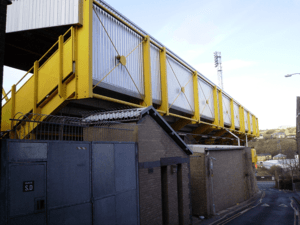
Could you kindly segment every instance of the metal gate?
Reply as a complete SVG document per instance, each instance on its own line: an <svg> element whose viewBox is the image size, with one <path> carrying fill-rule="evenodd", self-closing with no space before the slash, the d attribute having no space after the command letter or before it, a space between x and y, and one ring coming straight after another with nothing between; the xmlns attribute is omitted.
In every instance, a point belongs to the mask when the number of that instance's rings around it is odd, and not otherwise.
<svg viewBox="0 0 300 225"><path fill-rule="evenodd" d="M96 142L36 141L2 140L1 165L1 176L0 209L2 213L0 220L1 224L65 224L75 225L84 224L139 224L138 199L137 149L135 142Z"/></svg>

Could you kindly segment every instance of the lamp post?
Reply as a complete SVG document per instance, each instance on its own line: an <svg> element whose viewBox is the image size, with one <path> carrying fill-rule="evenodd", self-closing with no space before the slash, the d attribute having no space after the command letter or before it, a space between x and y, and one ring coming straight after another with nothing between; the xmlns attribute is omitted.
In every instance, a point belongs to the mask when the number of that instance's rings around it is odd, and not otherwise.
<svg viewBox="0 0 300 225"><path fill-rule="evenodd" d="M294 75L300 75L300 73L294 73L292 74L288 74L284 76L286 77L290 77Z"/></svg>

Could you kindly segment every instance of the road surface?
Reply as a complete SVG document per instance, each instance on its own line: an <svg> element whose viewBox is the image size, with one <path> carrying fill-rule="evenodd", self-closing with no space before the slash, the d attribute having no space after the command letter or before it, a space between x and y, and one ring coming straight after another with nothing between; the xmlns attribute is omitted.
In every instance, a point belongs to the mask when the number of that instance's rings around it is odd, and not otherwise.
<svg viewBox="0 0 300 225"><path fill-rule="evenodd" d="M294 209L292 208L296 206L295 200L291 197L295 196L300 197L298 194L290 191L280 190L274 188L274 182L258 182L258 186L262 193L262 198L254 204L250 206L242 211L231 216L227 219L217 224L240 225L248 225L252 224L259 225L285 225L294 224Z"/></svg>

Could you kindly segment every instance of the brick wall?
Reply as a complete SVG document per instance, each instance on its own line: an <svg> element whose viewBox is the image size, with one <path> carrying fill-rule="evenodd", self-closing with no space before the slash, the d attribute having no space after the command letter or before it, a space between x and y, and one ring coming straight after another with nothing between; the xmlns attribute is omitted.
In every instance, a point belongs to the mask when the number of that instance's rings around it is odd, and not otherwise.
<svg viewBox="0 0 300 225"><path fill-rule="evenodd" d="M215 211L217 213L225 209L238 204L246 200L255 195L258 190L254 173L251 156L251 152L250 148L246 148L243 150L233 150L209 151L209 156L205 157L205 153L195 153L190 157L191 169L192 198L193 214L198 216L202 215L205 216L212 214L213 212L212 204L215 203ZM213 157L217 160L213 162L213 177L209 169L209 157Z"/></svg>
<svg viewBox="0 0 300 225"><path fill-rule="evenodd" d="M161 188L161 167L157 167L153 169L153 173L148 173L148 169L146 168L139 170L140 196L140 202L144 203L142 208L140 206L140 212L141 224L146 225L158 224L162 224L162 211Z"/></svg>
<svg viewBox="0 0 300 225"><path fill-rule="evenodd" d="M194 152L194 154L190 157L191 179L191 188L192 210L192 214L198 216L208 216L208 212L207 191L207 180L205 162L205 154L203 153L198 153Z"/></svg>
<svg viewBox="0 0 300 225"><path fill-rule="evenodd" d="M153 168L153 173L148 173L148 169L139 169L140 201L140 217L141 225L148 224L191 224L190 214L191 216L189 170L189 163L183 163L178 165L174 165L158 166ZM160 162L161 158L177 157L188 158L187 154L180 148L150 116L145 116L139 123L138 132L139 163Z"/></svg>
<svg viewBox="0 0 300 225"><path fill-rule="evenodd" d="M186 158L188 157L186 153L173 141L170 137L150 116L145 116L140 123L139 121L138 135L139 157L139 162L158 161L162 158L180 156L178 157Z"/></svg>

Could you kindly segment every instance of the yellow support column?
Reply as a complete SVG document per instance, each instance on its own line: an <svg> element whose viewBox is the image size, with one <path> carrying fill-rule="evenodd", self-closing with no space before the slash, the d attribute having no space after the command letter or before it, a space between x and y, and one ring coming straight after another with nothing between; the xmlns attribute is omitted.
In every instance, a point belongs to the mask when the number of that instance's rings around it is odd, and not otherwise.
<svg viewBox="0 0 300 225"><path fill-rule="evenodd" d="M215 125L219 126L219 120L218 105L218 91L216 86L214 86L213 89L213 93L214 109L215 119L213 123Z"/></svg>
<svg viewBox="0 0 300 225"><path fill-rule="evenodd" d="M244 108L241 106L239 106L239 110L240 122L240 130L238 131L245 133L245 125L244 112Z"/></svg>
<svg viewBox="0 0 300 225"><path fill-rule="evenodd" d="M39 112L37 112L38 90L38 76L39 62L37 61L35 61L34 66L34 71L33 78L34 82L33 99L33 113L35 114Z"/></svg>
<svg viewBox="0 0 300 225"><path fill-rule="evenodd" d="M15 99L16 89L16 85L13 85L11 89L11 119L13 119L15 115ZM15 132L12 130L10 133L10 138L13 139L15 138ZM13 129L14 125L14 121L11 121L11 129Z"/></svg>
<svg viewBox="0 0 300 225"><path fill-rule="evenodd" d="M255 137L257 132L256 131L256 120L254 115L252 115L252 120L253 130L253 134Z"/></svg>
<svg viewBox="0 0 300 225"><path fill-rule="evenodd" d="M256 118L256 122L257 132L257 136L261 135L260 134L259 129L258 118Z"/></svg>
<svg viewBox="0 0 300 225"><path fill-rule="evenodd" d="M197 71L194 71L193 76L193 85L194 101L194 114L192 118L193 119L198 121L196 122L200 122L200 118L199 103L198 85L198 76Z"/></svg>
<svg viewBox="0 0 300 225"><path fill-rule="evenodd" d="M219 126L224 127L224 123L223 110L223 105L222 94L222 90L220 90L219 92L218 90L219 99L218 97L219 103L219 115L220 117Z"/></svg>
<svg viewBox="0 0 300 225"><path fill-rule="evenodd" d="M76 36L77 32L77 28L72 27L71 30L72 46L72 53L73 69L73 74L75 74L75 99L79 98L78 97L78 75L77 71L76 73L78 64L77 61L77 40Z"/></svg>
<svg viewBox="0 0 300 225"><path fill-rule="evenodd" d="M235 130L235 123L234 112L234 108L233 99L230 99L230 104L231 118L231 125L230 129Z"/></svg>
<svg viewBox="0 0 300 225"><path fill-rule="evenodd" d="M166 49L167 48L163 47L160 53L160 63L161 81L161 98L162 102L160 108L159 106L159 110L161 110L167 115L169 115L168 98L168 94L167 77L167 72L166 55Z"/></svg>
<svg viewBox="0 0 300 225"><path fill-rule="evenodd" d="M150 51L150 38L148 35L144 38L143 45L143 59L144 77L144 91L145 91L143 104L141 105L147 106L151 106L152 104L152 91L151 74L151 70Z"/></svg>
<svg viewBox="0 0 300 225"><path fill-rule="evenodd" d="M64 98L65 94L64 96L63 78L63 48L64 40L63 42L64 37L61 35L60 35L58 40L58 44L59 60L59 66L58 83L58 93L60 98Z"/></svg>
<svg viewBox="0 0 300 225"><path fill-rule="evenodd" d="M15 114L15 97L16 89L16 85L12 85L11 92L11 118L14 118Z"/></svg>
<svg viewBox="0 0 300 225"><path fill-rule="evenodd" d="M248 124L248 132L246 133L251 134L251 127L250 118L250 114L248 110L247 114Z"/></svg>
<svg viewBox="0 0 300 225"><path fill-rule="evenodd" d="M93 96L92 85L92 57L93 53L92 44L92 25L93 17L92 19L93 11L93 0L84 0L82 6L83 4L83 25L77 31L77 52L76 50L78 62L77 63L76 72L78 76L78 91L78 98L90 98Z"/></svg>

